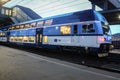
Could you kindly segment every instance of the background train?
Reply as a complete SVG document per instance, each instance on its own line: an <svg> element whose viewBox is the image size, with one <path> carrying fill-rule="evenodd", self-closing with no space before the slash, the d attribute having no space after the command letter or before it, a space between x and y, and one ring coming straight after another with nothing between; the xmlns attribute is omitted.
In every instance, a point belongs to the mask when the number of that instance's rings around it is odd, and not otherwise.
<svg viewBox="0 0 120 80"><path fill-rule="evenodd" d="M109 51L112 47L111 42L111 34L110 29L108 23L104 17L99 13L93 10L83 10L85 11L74 12L56 16L45 18L29 21L12 25L4 27L1 28L0 35L0 41L6 43L18 45L29 46L44 48L56 49L63 50L75 50L79 52L93 53L99 56L100 57L108 56Z"/></svg>

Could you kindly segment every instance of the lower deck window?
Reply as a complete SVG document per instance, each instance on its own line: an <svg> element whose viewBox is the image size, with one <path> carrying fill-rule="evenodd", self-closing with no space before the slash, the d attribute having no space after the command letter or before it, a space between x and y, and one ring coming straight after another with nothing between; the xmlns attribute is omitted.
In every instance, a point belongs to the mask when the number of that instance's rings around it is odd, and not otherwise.
<svg viewBox="0 0 120 80"><path fill-rule="evenodd" d="M35 41L35 37L34 36L30 36L29 38L29 42L34 42Z"/></svg>
<svg viewBox="0 0 120 80"><path fill-rule="evenodd" d="M10 41L12 42L14 39L14 37L10 37L9 40Z"/></svg>
<svg viewBox="0 0 120 80"><path fill-rule="evenodd" d="M24 36L23 39L24 42L28 42L28 36Z"/></svg>
<svg viewBox="0 0 120 80"><path fill-rule="evenodd" d="M23 38L24 37L18 37L18 41L21 42L22 42Z"/></svg>
<svg viewBox="0 0 120 80"><path fill-rule="evenodd" d="M44 43L47 43L48 41L48 36L44 36Z"/></svg>
<svg viewBox="0 0 120 80"><path fill-rule="evenodd" d="M17 41L19 39L16 37L14 37L14 41Z"/></svg>

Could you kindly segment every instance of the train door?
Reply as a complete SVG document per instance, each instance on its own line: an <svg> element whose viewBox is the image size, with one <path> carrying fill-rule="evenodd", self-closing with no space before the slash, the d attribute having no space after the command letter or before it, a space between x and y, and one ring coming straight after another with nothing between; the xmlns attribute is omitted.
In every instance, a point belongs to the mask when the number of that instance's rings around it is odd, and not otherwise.
<svg viewBox="0 0 120 80"><path fill-rule="evenodd" d="M78 31L78 25L73 25L73 35L75 36L72 36L72 40L70 41L72 41L72 45L77 46L79 42Z"/></svg>
<svg viewBox="0 0 120 80"><path fill-rule="evenodd" d="M36 32L36 44L38 45L42 45L42 43L43 35L42 37L43 29L42 28L38 28Z"/></svg>

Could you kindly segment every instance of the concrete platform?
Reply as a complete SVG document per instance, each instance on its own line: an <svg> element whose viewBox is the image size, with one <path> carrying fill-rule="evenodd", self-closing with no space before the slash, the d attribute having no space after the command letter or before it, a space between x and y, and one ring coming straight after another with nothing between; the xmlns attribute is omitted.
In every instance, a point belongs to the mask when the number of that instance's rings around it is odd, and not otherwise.
<svg viewBox="0 0 120 80"><path fill-rule="evenodd" d="M47 57L35 54L20 50L11 48L9 47L1 46L0 44L0 80L120 80L120 74L106 71L93 68L84 66L71 63L63 61L60 60Z"/></svg>

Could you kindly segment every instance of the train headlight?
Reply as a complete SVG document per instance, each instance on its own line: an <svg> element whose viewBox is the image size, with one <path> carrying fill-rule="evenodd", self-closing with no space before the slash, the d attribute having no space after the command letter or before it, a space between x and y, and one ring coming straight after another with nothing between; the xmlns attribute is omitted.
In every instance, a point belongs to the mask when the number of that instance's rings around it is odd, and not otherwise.
<svg viewBox="0 0 120 80"><path fill-rule="evenodd" d="M105 38L103 37L99 37L98 40L98 42L103 43L101 42L105 42Z"/></svg>

